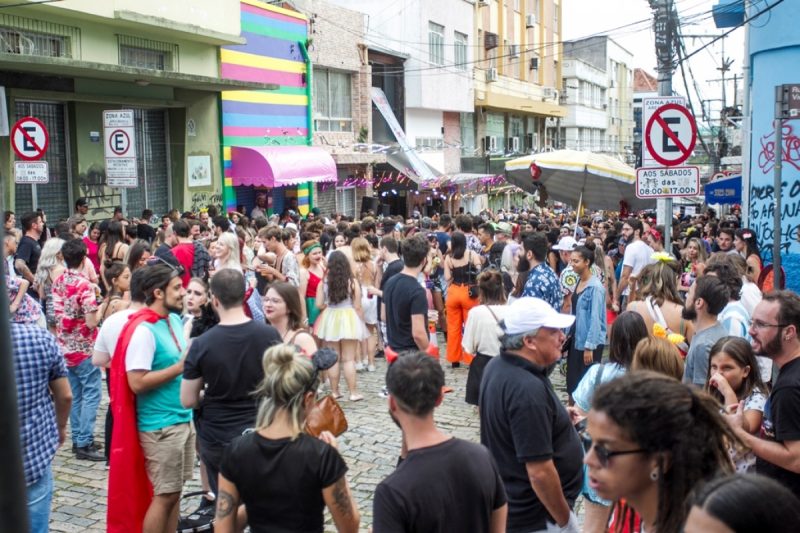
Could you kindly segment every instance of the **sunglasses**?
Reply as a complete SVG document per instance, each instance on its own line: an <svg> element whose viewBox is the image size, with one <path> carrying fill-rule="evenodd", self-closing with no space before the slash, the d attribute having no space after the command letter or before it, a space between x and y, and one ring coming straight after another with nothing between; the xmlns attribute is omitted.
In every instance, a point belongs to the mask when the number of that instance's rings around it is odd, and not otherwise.
<svg viewBox="0 0 800 533"><path fill-rule="evenodd" d="M153 255L149 258L146 263L148 266L152 266L160 264L163 264L171 268L174 272L176 276L182 276L184 273L184 268L181 264L176 265L167 261L161 257Z"/></svg>
<svg viewBox="0 0 800 533"><path fill-rule="evenodd" d="M590 444L587 454L593 449L599 463L603 468L607 468L612 457L623 455L646 453L649 451L643 449L639 449L618 451L610 451L602 444L598 444L591 441L591 437L589 437L588 433L583 432L580 437L588 444Z"/></svg>

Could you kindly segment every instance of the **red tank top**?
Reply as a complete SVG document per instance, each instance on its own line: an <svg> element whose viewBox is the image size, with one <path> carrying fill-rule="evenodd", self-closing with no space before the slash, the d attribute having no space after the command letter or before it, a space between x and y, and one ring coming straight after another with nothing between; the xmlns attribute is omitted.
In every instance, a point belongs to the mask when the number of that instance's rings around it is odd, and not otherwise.
<svg viewBox="0 0 800 533"><path fill-rule="evenodd" d="M313 272L309 270L309 277L305 296L309 298L316 297L317 289L320 282L322 278L316 276Z"/></svg>

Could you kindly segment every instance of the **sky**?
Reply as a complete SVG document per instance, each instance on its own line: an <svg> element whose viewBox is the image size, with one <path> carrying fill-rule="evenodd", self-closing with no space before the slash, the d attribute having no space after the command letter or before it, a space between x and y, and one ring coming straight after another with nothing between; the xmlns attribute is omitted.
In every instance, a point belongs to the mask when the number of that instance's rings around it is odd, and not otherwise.
<svg viewBox="0 0 800 533"><path fill-rule="evenodd" d="M576 39L608 31L610 36L623 47L634 54L633 66L644 69L655 76L656 61L652 25L652 13L647 0L563 0L562 12L564 40ZM699 115L699 99L720 99L722 84L715 80L719 79L722 54L722 41L718 41L688 60L699 90L695 90L691 74L687 71L691 97L696 110ZM679 16L682 20L691 19L692 24L682 24L681 30L684 35L718 35L724 31L715 27L710 11L717 0L675 0ZM735 73L741 76L742 60L744 53L744 29L737 29L724 39L724 56L734 60L725 78L732 78ZM683 39L688 53L700 48L711 39L687 38ZM680 69L676 69L673 78L673 87L679 94L686 95ZM733 81L728 81L727 86L727 104L733 105ZM712 117L717 120L721 102L713 101L706 105L712 106Z"/></svg>

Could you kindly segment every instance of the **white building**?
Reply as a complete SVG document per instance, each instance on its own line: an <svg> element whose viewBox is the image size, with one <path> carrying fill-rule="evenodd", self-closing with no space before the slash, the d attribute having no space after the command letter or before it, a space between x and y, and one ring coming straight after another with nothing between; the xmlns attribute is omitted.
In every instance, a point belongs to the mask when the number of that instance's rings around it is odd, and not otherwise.
<svg viewBox="0 0 800 533"><path fill-rule="evenodd" d="M618 155L630 163L634 161L633 142L633 73L632 69L633 55L607 36L598 36L564 43L564 60L574 59L580 60L597 69L605 72L606 88L604 99L606 117L606 127L601 151ZM586 124L576 123L574 127L593 127L591 122Z"/></svg>
<svg viewBox="0 0 800 533"><path fill-rule="evenodd" d="M472 77L473 41L473 3L465 0L410 0L400 3L383 2L371 0L329 0L334 4L365 13L365 45L370 49L406 58L401 72L393 71L387 76L404 77L403 116L397 117L411 146L416 147L421 158L436 171L454 173L459 171L460 145L459 114L473 112L474 98ZM375 142L386 140L375 138Z"/></svg>
<svg viewBox="0 0 800 533"><path fill-rule="evenodd" d="M607 100L608 80L606 72L580 59L571 58L564 60L562 69L563 81L562 103L566 105L567 115L561 122L561 147L568 149L601 152L606 151L606 135L608 124L608 104Z"/></svg>

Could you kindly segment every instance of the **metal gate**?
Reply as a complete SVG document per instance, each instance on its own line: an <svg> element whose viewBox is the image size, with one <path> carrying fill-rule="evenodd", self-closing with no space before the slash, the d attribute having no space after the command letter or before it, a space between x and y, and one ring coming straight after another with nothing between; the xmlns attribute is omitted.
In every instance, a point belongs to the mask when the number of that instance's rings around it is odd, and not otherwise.
<svg viewBox="0 0 800 533"><path fill-rule="evenodd" d="M171 204L169 148L168 141L167 111L162 109L134 109L134 117L137 163L139 180L138 187L126 189L126 198L124 210L128 217L139 217L145 208L149 208L157 215L167 214Z"/></svg>
<svg viewBox="0 0 800 533"><path fill-rule="evenodd" d="M15 184L15 209L19 216L24 213L39 208L43 209L52 228L59 220L68 218L72 211L72 197L66 116L64 104L16 100L14 109L17 120L27 116L36 117L44 123L49 135L49 146L42 160L47 161L49 166L49 183L36 185L22 184Z"/></svg>

